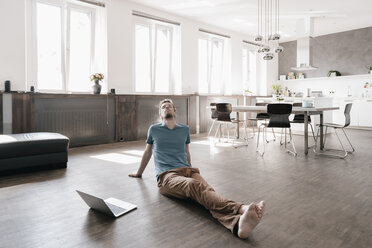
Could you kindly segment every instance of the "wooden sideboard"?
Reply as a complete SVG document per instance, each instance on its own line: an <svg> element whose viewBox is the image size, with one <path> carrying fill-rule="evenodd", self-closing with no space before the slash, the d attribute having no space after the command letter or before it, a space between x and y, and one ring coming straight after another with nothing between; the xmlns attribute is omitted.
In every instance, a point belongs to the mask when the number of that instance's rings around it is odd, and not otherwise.
<svg viewBox="0 0 372 248"><path fill-rule="evenodd" d="M11 125L12 133L36 132L40 131L60 132L71 139L71 147L87 145L145 139L147 134L147 129L151 124L159 122L158 107L159 101L165 98L170 98L174 101L177 108L177 121L189 125L191 134L206 132L210 124L210 112L206 107L211 102L231 102L237 104L243 104L243 96L231 96L165 95L126 95L104 94L97 95L87 94L64 94L30 93L11 93ZM3 132L3 96L0 92L0 132Z"/></svg>

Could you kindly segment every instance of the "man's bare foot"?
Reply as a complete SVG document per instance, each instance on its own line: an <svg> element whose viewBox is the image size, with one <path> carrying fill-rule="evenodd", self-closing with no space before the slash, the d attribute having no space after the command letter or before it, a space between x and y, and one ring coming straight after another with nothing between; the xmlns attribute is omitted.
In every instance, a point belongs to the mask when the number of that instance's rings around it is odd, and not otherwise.
<svg viewBox="0 0 372 248"><path fill-rule="evenodd" d="M265 206L265 203L266 202L262 201L258 204L252 203L249 205L244 205L241 207L241 211L243 211L242 215L240 217L238 225L239 225L238 233L238 237L244 239L248 238L249 235L256 226L257 226L261 219L263 215Z"/></svg>
<svg viewBox="0 0 372 248"><path fill-rule="evenodd" d="M256 203L256 208L258 212L258 215L262 214L261 215L261 217L259 216L259 218L263 218L262 217L263 213L264 215L265 205L265 201L263 201L259 202L257 205Z"/></svg>

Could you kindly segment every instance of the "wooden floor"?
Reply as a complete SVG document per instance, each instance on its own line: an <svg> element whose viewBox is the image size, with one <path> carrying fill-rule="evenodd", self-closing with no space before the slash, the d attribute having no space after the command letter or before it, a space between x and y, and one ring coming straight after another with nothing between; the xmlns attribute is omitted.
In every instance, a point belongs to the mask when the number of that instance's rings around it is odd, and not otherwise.
<svg viewBox="0 0 372 248"><path fill-rule="evenodd" d="M192 137L191 152L193 166L199 168L203 177L220 193L231 199L245 203L265 199L267 203L267 210L260 224L246 241L236 237L211 217L208 211L191 202L167 198L158 193L153 162L149 164L142 179L129 178L127 174L137 169L141 154L145 146L144 141L75 148L70 150L67 170L44 171L4 177L0 177L0 247L171 247L209 247L327 247L372 247L372 131L347 130L357 151L344 160L332 158L315 156L311 151L306 158L301 148L303 144L301 135L295 138L299 156L295 158L285 152L278 142L270 142L267 147L267 152L263 158L256 154L254 141L250 139L248 148L244 147L235 149L227 144L212 146L204 134ZM138 209L115 220L90 210L74 191L77 189L105 198L115 197L138 205ZM330 137L327 142L334 142L336 137Z"/></svg>

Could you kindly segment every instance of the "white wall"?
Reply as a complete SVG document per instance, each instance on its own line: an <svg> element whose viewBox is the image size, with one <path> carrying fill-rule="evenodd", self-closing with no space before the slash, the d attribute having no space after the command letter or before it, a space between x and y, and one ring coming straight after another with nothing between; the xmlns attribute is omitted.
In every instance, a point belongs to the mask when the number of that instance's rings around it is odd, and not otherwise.
<svg viewBox="0 0 372 248"><path fill-rule="evenodd" d="M271 87L272 85L277 83L278 73L278 56L276 53L274 56L274 59L266 62L267 63L266 82L266 88L264 91L267 95L271 95L272 93L272 89Z"/></svg>
<svg viewBox="0 0 372 248"><path fill-rule="evenodd" d="M133 43L134 39L132 10L140 11L149 14L169 19L181 23L181 54L182 94L191 94L198 91L198 46L199 28L205 29L231 36L230 42L231 44L231 69L230 86L233 94L241 94L242 90L242 40L251 38L246 36L229 31L176 16L144 6L129 2L124 2L120 0L107 0L108 26L108 68L109 88L115 88L117 93L122 94L129 94L133 93L133 77L134 47Z"/></svg>
<svg viewBox="0 0 372 248"><path fill-rule="evenodd" d="M4 90L4 80L11 80L11 90L25 90L26 84L26 53L25 44L26 39L25 16L25 0L1 0L0 3L0 73L0 90Z"/></svg>

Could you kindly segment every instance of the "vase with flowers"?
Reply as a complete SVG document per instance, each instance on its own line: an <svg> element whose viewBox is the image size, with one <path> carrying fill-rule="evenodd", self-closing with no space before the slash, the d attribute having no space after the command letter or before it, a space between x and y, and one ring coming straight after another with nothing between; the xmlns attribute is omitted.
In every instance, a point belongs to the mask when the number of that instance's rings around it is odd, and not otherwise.
<svg viewBox="0 0 372 248"><path fill-rule="evenodd" d="M282 88L280 84L274 84L271 86L273 91L273 96L272 94L273 98L283 97L282 96L282 92L283 92Z"/></svg>
<svg viewBox="0 0 372 248"><path fill-rule="evenodd" d="M104 78L104 75L100 73L95 73L90 76L90 80L93 81L94 81L93 89L93 93L96 94L100 94L102 86L99 84L101 80L105 79Z"/></svg>
<svg viewBox="0 0 372 248"><path fill-rule="evenodd" d="M369 82L365 82L364 87L364 91L366 92L362 93L362 97L364 97L368 98L369 96L369 95L368 91L371 85Z"/></svg>

